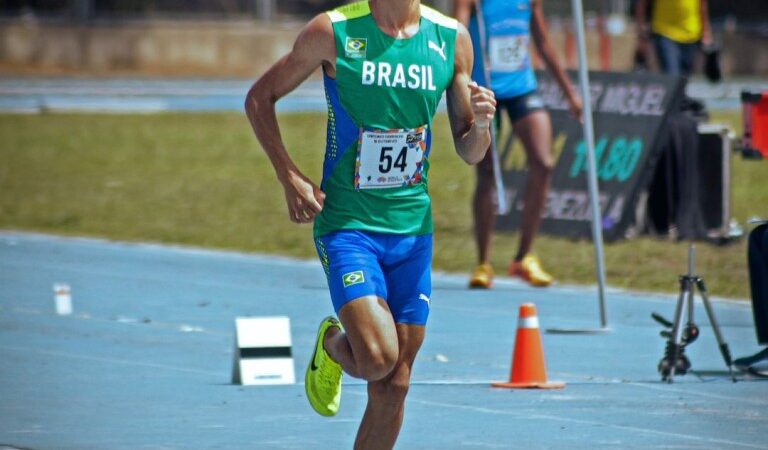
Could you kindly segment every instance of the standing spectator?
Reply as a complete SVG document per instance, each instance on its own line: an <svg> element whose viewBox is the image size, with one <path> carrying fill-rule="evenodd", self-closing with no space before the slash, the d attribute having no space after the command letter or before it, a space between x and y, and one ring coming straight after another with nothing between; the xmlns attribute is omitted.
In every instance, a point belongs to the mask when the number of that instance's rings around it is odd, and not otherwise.
<svg viewBox="0 0 768 450"><path fill-rule="evenodd" d="M662 73L687 77L692 73L694 57L700 44L707 47L712 45L712 36L709 22L708 5L708 0L637 0L635 7L635 17L638 33L638 48L642 50L650 48L651 38ZM649 27L647 19L649 7L651 22Z"/></svg>

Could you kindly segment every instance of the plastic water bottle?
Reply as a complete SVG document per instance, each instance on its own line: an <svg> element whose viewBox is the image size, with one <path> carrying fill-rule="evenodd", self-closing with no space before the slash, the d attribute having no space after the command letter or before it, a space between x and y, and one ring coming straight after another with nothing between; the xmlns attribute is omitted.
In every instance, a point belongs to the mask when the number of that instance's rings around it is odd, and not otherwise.
<svg viewBox="0 0 768 450"><path fill-rule="evenodd" d="M53 287L55 295L55 301L56 313L60 315L68 315L73 312L71 294L70 287L68 284L60 283L56 283Z"/></svg>

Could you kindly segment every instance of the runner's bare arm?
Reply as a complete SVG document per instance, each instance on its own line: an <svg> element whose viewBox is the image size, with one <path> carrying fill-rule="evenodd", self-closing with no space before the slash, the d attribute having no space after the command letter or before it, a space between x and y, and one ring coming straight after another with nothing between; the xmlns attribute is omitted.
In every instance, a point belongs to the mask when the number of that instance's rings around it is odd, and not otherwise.
<svg viewBox="0 0 768 450"><path fill-rule="evenodd" d="M470 164L475 164L482 160L491 142L490 130L495 112L496 103L493 92L483 87L479 86L471 80L471 75L473 60L473 48L469 34L463 25L459 25L456 40L454 77L451 85L447 91L447 100L448 114L456 150L463 160Z"/></svg>
<svg viewBox="0 0 768 450"><path fill-rule="evenodd" d="M544 16L542 4L543 0L532 0L531 32L536 48L546 65L548 70L552 75L565 95L569 103L571 114L581 121L582 111L582 101L570 80L561 65L554 49L549 39L545 17Z"/></svg>
<svg viewBox="0 0 768 450"><path fill-rule="evenodd" d="M322 65L331 76L335 76L335 63L336 53L332 26L327 14L320 14L311 20L303 29L297 38L291 51L272 66L253 84L246 97L245 110L254 131L262 147L269 158L284 189L290 218L293 222L302 223L311 222L317 214L321 211L325 195L318 186L302 174L288 154L283 143L275 111L275 102L293 90L310 76L312 72Z"/></svg>

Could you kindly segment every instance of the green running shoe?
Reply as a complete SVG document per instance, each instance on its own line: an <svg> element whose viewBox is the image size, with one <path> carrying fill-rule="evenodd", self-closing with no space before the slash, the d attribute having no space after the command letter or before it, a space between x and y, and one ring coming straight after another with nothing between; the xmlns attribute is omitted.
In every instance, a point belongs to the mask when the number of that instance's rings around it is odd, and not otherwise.
<svg viewBox="0 0 768 450"><path fill-rule="evenodd" d="M337 362L333 361L325 350L323 345L325 334L330 327L336 327L342 329L340 322L332 316L327 316L321 323L319 328L314 352L305 376L305 388L307 397L312 408L322 416L332 416L337 413L340 405L342 368Z"/></svg>

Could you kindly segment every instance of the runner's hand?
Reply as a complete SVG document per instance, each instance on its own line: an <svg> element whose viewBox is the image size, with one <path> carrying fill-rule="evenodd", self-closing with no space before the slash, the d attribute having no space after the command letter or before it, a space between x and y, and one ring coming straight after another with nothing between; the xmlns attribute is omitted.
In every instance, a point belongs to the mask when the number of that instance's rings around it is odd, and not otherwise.
<svg viewBox="0 0 768 450"><path fill-rule="evenodd" d="M583 122L583 105L581 97L577 94L574 94L568 98L569 105L569 109L572 116L581 122Z"/></svg>
<svg viewBox="0 0 768 450"><path fill-rule="evenodd" d="M482 128L489 128L493 120L496 109L496 102L494 94L490 89L480 86L474 81L468 84L471 96L470 101L476 125Z"/></svg>
<svg viewBox="0 0 768 450"><path fill-rule="evenodd" d="M284 188L286 201L290 220L296 223L310 223L322 209L326 195L321 189L310 180L298 171L291 171L282 183Z"/></svg>

